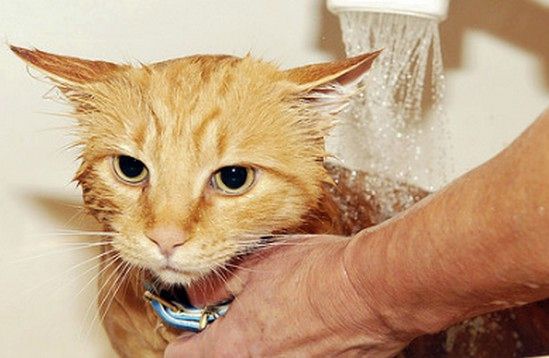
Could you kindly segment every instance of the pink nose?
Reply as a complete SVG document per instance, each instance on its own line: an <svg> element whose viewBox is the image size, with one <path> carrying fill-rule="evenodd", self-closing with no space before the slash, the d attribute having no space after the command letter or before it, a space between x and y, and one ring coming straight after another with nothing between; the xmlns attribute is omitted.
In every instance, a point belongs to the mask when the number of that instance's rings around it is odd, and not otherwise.
<svg viewBox="0 0 549 358"><path fill-rule="evenodd" d="M167 257L171 256L177 247L182 246L186 242L188 238L184 230L178 227L174 226L158 226L144 232L147 238L153 242L159 247L160 251L163 255Z"/></svg>

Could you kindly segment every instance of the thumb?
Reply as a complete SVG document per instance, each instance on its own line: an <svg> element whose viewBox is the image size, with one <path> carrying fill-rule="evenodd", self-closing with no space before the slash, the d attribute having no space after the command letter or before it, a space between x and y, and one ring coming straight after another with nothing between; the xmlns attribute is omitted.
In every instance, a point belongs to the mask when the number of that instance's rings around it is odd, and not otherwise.
<svg viewBox="0 0 549 358"><path fill-rule="evenodd" d="M218 303L224 300L237 296L242 290L247 282L249 277L249 273L241 269L239 270L232 270L226 277L218 274L211 274L197 282L190 285L186 290L191 303L192 304L197 307L201 307Z"/></svg>
<svg viewBox="0 0 549 358"><path fill-rule="evenodd" d="M254 272L254 266L258 265L267 257L273 254L276 250L266 250L235 259L221 272L212 272L202 279L190 285L186 290L192 304L198 307L214 304L232 297L236 297L244 288L250 278L251 273Z"/></svg>
<svg viewBox="0 0 549 358"><path fill-rule="evenodd" d="M202 332L190 336L184 335L177 338L168 345L164 353L164 358L198 357L219 356L215 354L216 348L215 340L213 340L217 333L220 321L210 325Z"/></svg>
<svg viewBox="0 0 549 358"><path fill-rule="evenodd" d="M241 321L238 317L242 314L240 307L241 301L234 300L226 316L220 318L210 325L203 331L197 334L180 336L169 344L164 353L164 358L197 357L228 357L241 356L250 346L245 344L247 336L242 330L243 326ZM213 274L187 288L187 292L191 301L194 305L201 306L218 302L222 299L230 297L240 297L240 293L245 289L246 285L254 280L253 273L257 271L256 267L279 250L273 249L252 254L243 258L236 264L232 264L231 278L221 277Z"/></svg>
<svg viewBox="0 0 549 358"><path fill-rule="evenodd" d="M200 334L190 337L180 337L170 343L166 348L164 352L164 358L177 358L186 356L187 357L198 357L203 356L205 352L201 352L201 345L199 344L200 338Z"/></svg>

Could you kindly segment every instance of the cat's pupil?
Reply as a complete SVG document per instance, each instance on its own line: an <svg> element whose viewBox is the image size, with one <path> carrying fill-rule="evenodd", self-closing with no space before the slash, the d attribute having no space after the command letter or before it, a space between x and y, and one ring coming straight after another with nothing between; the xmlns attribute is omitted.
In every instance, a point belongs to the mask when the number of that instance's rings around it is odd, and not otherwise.
<svg viewBox="0 0 549 358"><path fill-rule="evenodd" d="M131 178L135 178L140 176L145 169L145 165L140 161L132 157L128 156L120 156L118 160L119 160L119 164L120 170L126 177Z"/></svg>
<svg viewBox="0 0 549 358"><path fill-rule="evenodd" d="M244 185L247 181L248 171L246 168L238 166L231 166L225 167L220 169L220 178L224 185L231 189L238 189Z"/></svg>

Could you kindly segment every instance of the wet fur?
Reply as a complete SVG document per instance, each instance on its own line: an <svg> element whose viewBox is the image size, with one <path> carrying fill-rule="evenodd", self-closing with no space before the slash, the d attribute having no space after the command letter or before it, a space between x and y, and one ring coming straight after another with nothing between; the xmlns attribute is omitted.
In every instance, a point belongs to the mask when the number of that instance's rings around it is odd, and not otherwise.
<svg viewBox="0 0 549 358"><path fill-rule="evenodd" d="M325 166L324 138L333 122L334 115L343 108L356 88L356 82L370 66L377 54L368 54L337 62L310 66L284 71L269 63L248 57L216 56L192 56L139 67L86 60L12 47L13 51L30 65L46 73L73 105L81 157L81 165L75 177L82 189L86 210L103 224L105 231L115 232L106 251L114 249L112 254L104 256L99 278L99 310L113 347L122 356L160 356L167 343L177 333L162 326L143 299L143 281L151 279L167 286L176 284L187 285L222 267L231 259L257 246L261 236L273 233L345 233L331 189L332 180ZM208 187L210 176L219 168L228 165L251 165L259 171L256 182L249 192L239 196L223 196ZM143 233L158 224L175 225L186 231L189 240L171 256L182 273L166 273L161 270L163 258L154 244ZM146 163L151 177L145 186L130 186L116 178L112 169L112 158L117 155L130 155Z"/></svg>

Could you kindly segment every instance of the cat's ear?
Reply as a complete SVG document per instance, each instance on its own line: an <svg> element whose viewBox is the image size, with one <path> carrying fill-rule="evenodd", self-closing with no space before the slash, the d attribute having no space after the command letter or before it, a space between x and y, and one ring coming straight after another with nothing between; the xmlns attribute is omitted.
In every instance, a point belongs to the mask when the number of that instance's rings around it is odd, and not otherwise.
<svg viewBox="0 0 549 358"><path fill-rule="evenodd" d="M16 55L22 59L29 65L43 72L55 82L58 83L80 85L88 83L100 81L110 75L127 67L125 66L103 61L87 60L73 57L57 55L45 52L35 49L27 49L14 46L9 47Z"/></svg>
<svg viewBox="0 0 549 358"><path fill-rule="evenodd" d="M333 62L309 65L285 71L288 79L294 83L298 84L298 96L302 99L315 105L321 110L331 113L336 113L343 109L347 104L351 96L357 92L359 83L381 51L377 51Z"/></svg>

